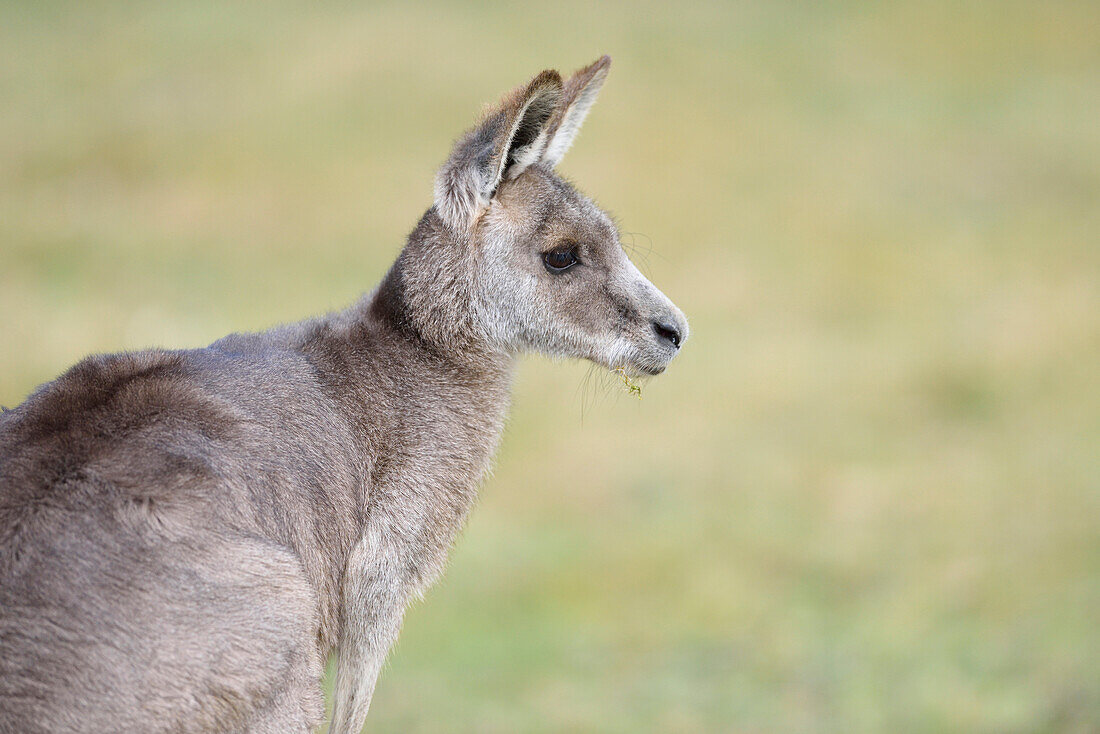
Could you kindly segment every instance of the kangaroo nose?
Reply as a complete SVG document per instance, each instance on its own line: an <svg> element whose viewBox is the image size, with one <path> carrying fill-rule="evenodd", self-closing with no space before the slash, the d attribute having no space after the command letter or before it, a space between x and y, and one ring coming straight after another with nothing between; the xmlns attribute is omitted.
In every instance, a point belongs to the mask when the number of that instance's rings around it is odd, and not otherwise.
<svg viewBox="0 0 1100 734"><path fill-rule="evenodd" d="M674 348L679 349L681 341L681 333L674 325L667 323L663 323L655 320L652 323L654 329L659 338L670 342Z"/></svg>

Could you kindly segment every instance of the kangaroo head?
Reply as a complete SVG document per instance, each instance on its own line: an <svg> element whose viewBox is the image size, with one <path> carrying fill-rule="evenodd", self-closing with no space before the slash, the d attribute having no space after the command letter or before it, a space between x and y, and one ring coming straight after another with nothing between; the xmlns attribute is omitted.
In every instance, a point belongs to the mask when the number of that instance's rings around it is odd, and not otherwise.
<svg viewBox="0 0 1100 734"><path fill-rule="evenodd" d="M467 270L471 325L494 347L512 352L535 351L556 356L585 358L612 369L622 368L631 375L662 373L688 336L688 324L682 312L636 269L623 250L616 226L607 214L553 171L577 134L607 74L611 60L606 55L563 82L557 71L544 71L493 108L481 123L460 139L436 178L435 209L451 240L464 250L463 260Z"/></svg>

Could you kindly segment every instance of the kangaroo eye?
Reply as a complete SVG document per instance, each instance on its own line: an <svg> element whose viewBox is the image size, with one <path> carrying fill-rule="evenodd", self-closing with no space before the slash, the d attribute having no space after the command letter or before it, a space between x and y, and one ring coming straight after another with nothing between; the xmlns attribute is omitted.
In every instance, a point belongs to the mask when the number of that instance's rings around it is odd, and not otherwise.
<svg viewBox="0 0 1100 734"><path fill-rule="evenodd" d="M575 265L578 261L574 249L557 249L544 253L543 258L545 266L552 272L561 272Z"/></svg>

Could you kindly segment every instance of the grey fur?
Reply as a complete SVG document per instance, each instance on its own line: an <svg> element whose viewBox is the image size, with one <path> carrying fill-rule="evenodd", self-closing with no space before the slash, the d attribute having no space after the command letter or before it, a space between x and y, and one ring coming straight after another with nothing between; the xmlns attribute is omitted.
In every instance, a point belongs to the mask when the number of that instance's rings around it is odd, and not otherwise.
<svg viewBox="0 0 1100 734"><path fill-rule="evenodd" d="M404 608L437 577L500 439L517 355L527 350L583 358L639 375L662 372L688 333L683 315L628 262L609 218L540 160L555 135L557 156L577 132L567 107L577 98L589 105L606 72L607 57L564 84L556 72L545 72L507 98L458 144L437 178L436 198L379 287L345 312L260 333L230 335L204 349L91 356L0 417L0 732L307 732L322 721L322 662L335 650L340 661L332 732L360 731L380 667L399 630ZM543 265L544 251L572 246L581 262L560 274Z"/></svg>

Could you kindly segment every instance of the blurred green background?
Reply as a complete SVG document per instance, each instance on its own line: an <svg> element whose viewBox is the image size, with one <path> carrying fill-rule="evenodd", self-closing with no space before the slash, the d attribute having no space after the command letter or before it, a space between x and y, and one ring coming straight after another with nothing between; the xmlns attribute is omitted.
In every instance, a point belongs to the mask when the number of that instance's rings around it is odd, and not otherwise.
<svg viewBox="0 0 1100 734"><path fill-rule="evenodd" d="M645 385L641 402L587 366L530 359L523 365L499 462L441 583L410 614L367 721L369 732L1097 732L1100 728L1100 12L1097 2L829 4L801 2L596 4L570 1L537 5L3 3L0 7L0 403L11 406L85 354L153 346L184 347L345 306L377 281L430 201L433 171L485 104L546 66L570 70L610 52L615 62L602 96L561 170L618 216L634 259L691 318L694 337L666 375Z"/></svg>

